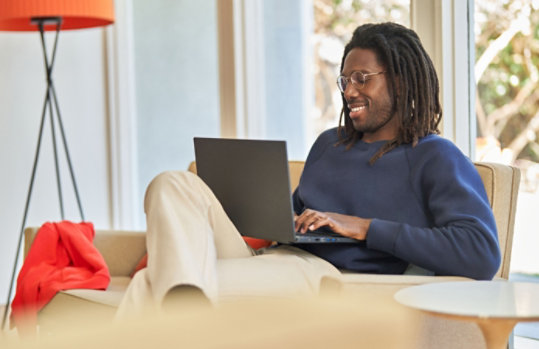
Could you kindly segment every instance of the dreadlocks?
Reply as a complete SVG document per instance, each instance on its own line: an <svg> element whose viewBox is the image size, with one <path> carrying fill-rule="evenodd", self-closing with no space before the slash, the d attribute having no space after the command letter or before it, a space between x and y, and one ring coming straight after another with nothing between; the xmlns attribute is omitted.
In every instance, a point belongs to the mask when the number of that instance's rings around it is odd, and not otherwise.
<svg viewBox="0 0 539 349"><path fill-rule="evenodd" d="M442 111L439 101L439 82L432 62L422 45L418 36L414 31L395 23L363 24L355 30L351 39L345 47L341 65L342 72L345 59L350 51L355 48L369 49L375 52L378 62L386 68L386 78L388 82L390 96L393 101L393 107L399 126L396 138L387 142L370 160L371 165L384 154L402 144L409 143L415 146L420 138L430 134L439 134L438 126L442 117ZM341 138L339 144L345 143L349 148L362 137L362 133L354 129L349 115L350 111L343 94L343 108L340 116L338 133ZM344 126L341 124L344 117Z"/></svg>

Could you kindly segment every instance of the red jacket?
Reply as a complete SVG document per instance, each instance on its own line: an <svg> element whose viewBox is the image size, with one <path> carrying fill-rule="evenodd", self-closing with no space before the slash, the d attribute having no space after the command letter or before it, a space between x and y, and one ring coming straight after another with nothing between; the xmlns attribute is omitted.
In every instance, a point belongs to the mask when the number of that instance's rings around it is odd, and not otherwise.
<svg viewBox="0 0 539 349"><path fill-rule="evenodd" d="M93 224L88 222L76 223L68 221L63 221L58 223L45 223L39 230L20 271L17 281L16 293L12 303L11 319L13 324L18 326L22 324L32 326L36 324L37 312L47 304L55 295L58 291L70 289L106 289L110 281L110 275L106 264L102 256L93 244L94 232Z"/></svg>

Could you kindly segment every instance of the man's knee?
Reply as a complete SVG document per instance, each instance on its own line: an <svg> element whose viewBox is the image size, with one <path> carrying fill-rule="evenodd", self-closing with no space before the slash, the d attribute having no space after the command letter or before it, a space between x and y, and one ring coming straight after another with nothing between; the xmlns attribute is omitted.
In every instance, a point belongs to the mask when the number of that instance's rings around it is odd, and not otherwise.
<svg viewBox="0 0 539 349"><path fill-rule="evenodd" d="M171 186L177 186L183 183L192 183L198 181L198 177L194 174L190 172L186 171L165 171L155 176L148 186L148 190L163 187L167 188Z"/></svg>
<svg viewBox="0 0 539 349"><path fill-rule="evenodd" d="M156 195L159 196L164 193L169 193L177 191L181 191L185 188L193 188L200 179L193 173L185 171L164 171L153 178L146 190L145 197L145 206L150 199Z"/></svg>

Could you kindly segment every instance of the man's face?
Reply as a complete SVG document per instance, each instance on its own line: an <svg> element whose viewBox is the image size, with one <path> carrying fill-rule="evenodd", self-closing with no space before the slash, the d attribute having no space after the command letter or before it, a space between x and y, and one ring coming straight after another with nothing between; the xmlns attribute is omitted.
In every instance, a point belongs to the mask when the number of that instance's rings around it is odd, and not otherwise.
<svg viewBox="0 0 539 349"><path fill-rule="evenodd" d="M375 52L369 49L355 48L350 51L345 59L341 75L349 79L352 73L357 71L367 74L374 74L367 77L365 84L361 87L349 82L346 87L343 93L348 105L350 111L350 115L354 129L363 133L363 141L368 142L372 142L382 140L390 140L396 137L398 128L397 119L394 115L393 102L389 94L387 83L386 74L373 75L385 71L385 67L378 64Z"/></svg>

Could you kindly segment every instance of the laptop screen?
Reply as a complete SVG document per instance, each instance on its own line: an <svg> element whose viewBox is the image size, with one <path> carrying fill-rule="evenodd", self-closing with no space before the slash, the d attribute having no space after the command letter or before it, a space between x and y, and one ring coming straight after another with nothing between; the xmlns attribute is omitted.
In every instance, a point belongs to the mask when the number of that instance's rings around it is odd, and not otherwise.
<svg viewBox="0 0 539 349"><path fill-rule="evenodd" d="M294 226L287 153L285 141L211 138L204 138L196 137L194 141L197 170L197 174L208 185L222 205L227 214L242 235L276 241L287 242L294 241Z"/></svg>

